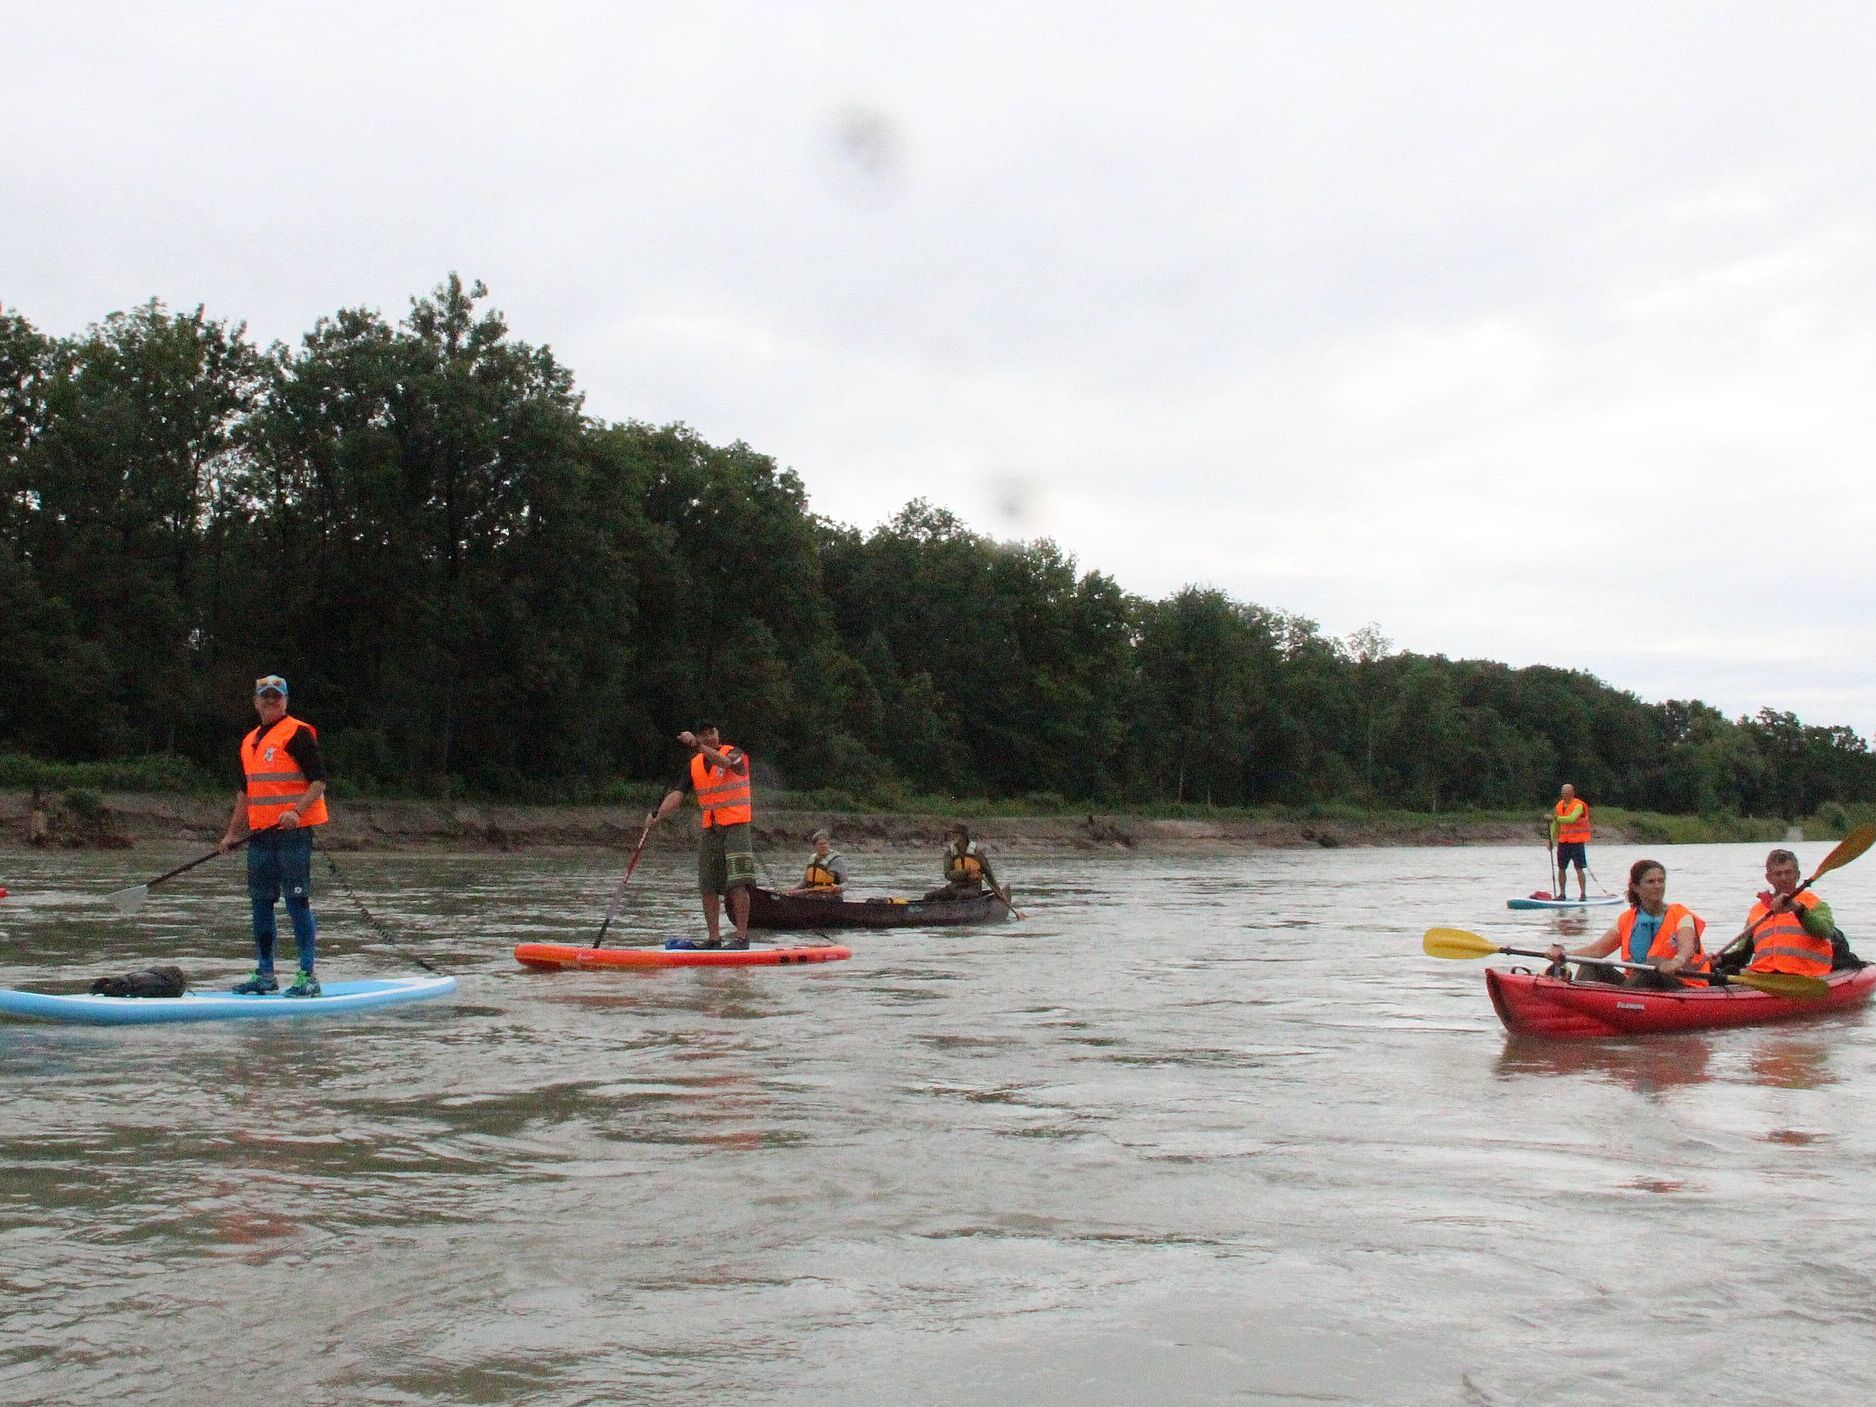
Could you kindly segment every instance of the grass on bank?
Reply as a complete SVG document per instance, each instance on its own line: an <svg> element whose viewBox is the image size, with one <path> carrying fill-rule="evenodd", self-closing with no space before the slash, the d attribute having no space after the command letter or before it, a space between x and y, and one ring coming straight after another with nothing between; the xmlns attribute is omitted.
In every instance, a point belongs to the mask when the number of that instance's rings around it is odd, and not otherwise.
<svg viewBox="0 0 1876 1407"><path fill-rule="evenodd" d="M1534 842L1544 839L1544 813L1527 809L1467 809L1427 812L1333 802L1229 808L1196 803L1132 802L1117 805L1071 801L1055 793L1039 792L1011 798L958 797L910 793L894 787L883 793L858 793L841 788L796 789L771 785L761 787L762 804L775 810L861 815L911 815L983 820L1005 817L1079 817L1259 821L1398 832L1493 827L1527 827ZM42 791L78 811L95 811L105 791L223 797L230 791L228 779L174 755L152 755L103 762L61 763L0 751L0 790ZM664 792L661 784L621 780L576 792L564 787L524 787L494 795L454 785L429 789L347 784L346 793L363 800L650 808ZM1775 842L1785 837L1789 823L1779 818L1668 815L1609 806L1595 809L1598 826L1627 834L1639 843ZM1799 822L1808 840L1837 839L1857 825L1876 821L1876 805L1828 803Z"/></svg>

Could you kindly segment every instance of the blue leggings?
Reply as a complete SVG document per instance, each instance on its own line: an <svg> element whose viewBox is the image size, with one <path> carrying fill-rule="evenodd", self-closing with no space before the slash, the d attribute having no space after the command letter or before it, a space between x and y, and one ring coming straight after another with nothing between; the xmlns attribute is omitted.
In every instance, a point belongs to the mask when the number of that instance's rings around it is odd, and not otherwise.
<svg viewBox="0 0 1876 1407"><path fill-rule="evenodd" d="M314 971L317 923L310 904L312 831L309 827L254 836L248 847L248 884L258 970L273 972L277 939L276 904L283 896L296 942L300 969L309 973Z"/></svg>

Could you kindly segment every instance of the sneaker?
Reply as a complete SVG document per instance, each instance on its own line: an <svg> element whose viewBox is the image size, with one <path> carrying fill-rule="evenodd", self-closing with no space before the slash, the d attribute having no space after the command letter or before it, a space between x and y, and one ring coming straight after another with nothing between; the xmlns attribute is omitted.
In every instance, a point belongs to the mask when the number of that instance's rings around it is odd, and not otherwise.
<svg viewBox="0 0 1876 1407"><path fill-rule="evenodd" d="M275 974L271 971L256 970L249 978L231 989L234 994L253 995L270 994L279 990Z"/></svg>
<svg viewBox="0 0 1876 1407"><path fill-rule="evenodd" d="M749 940L745 937L732 937L722 941L720 946L727 950L747 950L750 946Z"/></svg>
<svg viewBox="0 0 1876 1407"><path fill-rule="evenodd" d="M296 975L294 983L283 992L283 996L291 998L316 997L321 994L321 986L313 974L305 970L300 970Z"/></svg>

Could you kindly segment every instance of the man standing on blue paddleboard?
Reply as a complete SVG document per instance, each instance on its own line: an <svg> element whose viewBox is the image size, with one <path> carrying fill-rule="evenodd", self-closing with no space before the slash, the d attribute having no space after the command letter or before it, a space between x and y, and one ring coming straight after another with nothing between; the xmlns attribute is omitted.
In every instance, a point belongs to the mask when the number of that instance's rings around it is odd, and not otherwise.
<svg viewBox="0 0 1876 1407"><path fill-rule="evenodd" d="M284 897L298 952L299 970L285 997L317 997L321 990L315 975L316 922L311 906L312 829L329 820L324 798L327 783L315 728L287 714L287 681L270 673L255 682L254 705L260 721L239 745L243 780L218 849L225 854L240 843L243 826L248 833L247 872L257 966L250 978L232 989L238 994L264 994L280 990L275 973L276 903Z"/></svg>
<svg viewBox="0 0 1876 1407"><path fill-rule="evenodd" d="M1549 822L1551 837L1555 845L1558 887L1556 896L1559 900L1566 899L1566 868L1573 863L1576 869L1579 891L1579 900L1586 899L1586 845L1591 833L1590 812L1586 802L1577 797L1573 785L1564 783Z"/></svg>

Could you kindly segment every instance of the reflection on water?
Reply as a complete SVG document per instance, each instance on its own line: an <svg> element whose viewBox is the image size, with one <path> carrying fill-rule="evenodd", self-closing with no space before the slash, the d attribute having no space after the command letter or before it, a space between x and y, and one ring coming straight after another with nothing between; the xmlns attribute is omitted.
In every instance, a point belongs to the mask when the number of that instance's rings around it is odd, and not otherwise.
<svg viewBox="0 0 1876 1407"><path fill-rule="evenodd" d="M1782 1028L1574 1045L1506 1041L1473 963L1437 963L1418 951L1427 926L1459 925L1521 947L1589 937L1601 916L1507 912L1534 859L1525 848L1278 852L1225 858L1003 857L1031 920L975 930L856 935L853 961L800 969L534 973L512 963L515 941L586 939L605 910L622 856L346 856L346 878L393 933L387 944L335 893L319 897L332 976L408 972L412 950L434 956L462 982L458 1002L275 1030L222 1026L108 1030L0 1024L0 1401L592 1404L1318 1402L1863 1401L1868 1279L1871 1054L1860 1014ZM185 857L0 855L0 983L73 986L162 957L209 984L248 966L238 868L208 865L127 921L101 897ZM613 929L623 944L697 929L688 862L675 848L650 854ZM1676 890L1710 917L1748 901L1763 859L1756 847L1693 847L1672 856ZM929 855L854 855L860 893L929 888ZM1802 1326L1803 1355L1739 1354L1738 1324ZM1832 875L1838 912L1876 907L1875 867ZM174 1344L158 1370L134 1345Z"/></svg>
<svg viewBox="0 0 1876 1407"><path fill-rule="evenodd" d="M1828 1038L1794 1037L1781 1033L1755 1045L1751 1054L1751 1069L1756 1082L1788 1089L1815 1089L1837 1083L1831 1068L1831 1051Z"/></svg>
<svg viewBox="0 0 1876 1407"><path fill-rule="evenodd" d="M1713 1052L1713 1039L1705 1034L1683 1034L1628 1041L1595 1041L1563 1042L1508 1036L1494 1068L1501 1077L1550 1076L1611 1081L1639 1093L1648 1094L1707 1081Z"/></svg>

